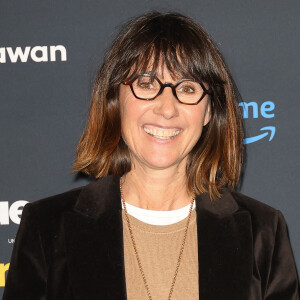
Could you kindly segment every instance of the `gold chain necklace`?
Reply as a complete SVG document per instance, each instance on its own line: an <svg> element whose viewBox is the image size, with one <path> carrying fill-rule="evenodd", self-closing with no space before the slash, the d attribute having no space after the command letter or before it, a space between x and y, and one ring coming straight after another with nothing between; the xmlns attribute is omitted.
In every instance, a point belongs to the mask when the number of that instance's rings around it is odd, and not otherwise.
<svg viewBox="0 0 300 300"><path fill-rule="evenodd" d="M120 180L120 186L121 198L124 208L125 216L130 234L131 239L135 254L138 264L141 275L143 279L145 288L148 295L149 300L152 300L152 298L146 278L143 269L134 238L132 228L129 219L123 194L122 187L121 178ZM185 244L186 239L192 211L193 203L195 199L195 194L194 194L191 201L188 218L186 226L183 240L179 254L178 260L176 266L175 274L174 274L168 298L168 300L170 300L173 293L174 287L176 280L181 260Z"/></svg>

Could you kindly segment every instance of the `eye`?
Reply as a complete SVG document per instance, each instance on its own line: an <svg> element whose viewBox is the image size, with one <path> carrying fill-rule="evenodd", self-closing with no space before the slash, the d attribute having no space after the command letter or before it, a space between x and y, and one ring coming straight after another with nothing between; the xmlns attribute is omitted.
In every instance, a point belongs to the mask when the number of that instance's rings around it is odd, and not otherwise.
<svg viewBox="0 0 300 300"><path fill-rule="evenodd" d="M182 93L187 94L195 93L195 89L191 86L187 85L183 86L179 86L181 87L177 90Z"/></svg>
<svg viewBox="0 0 300 300"><path fill-rule="evenodd" d="M153 88L153 85L150 83L152 82L146 81L142 82L139 82L138 85L139 87L145 89L149 89Z"/></svg>
<svg viewBox="0 0 300 300"><path fill-rule="evenodd" d="M155 90L159 88L159 85L155 78L154 78L151 76L139 76L133 84L134 88L142 90Z"/></svg>

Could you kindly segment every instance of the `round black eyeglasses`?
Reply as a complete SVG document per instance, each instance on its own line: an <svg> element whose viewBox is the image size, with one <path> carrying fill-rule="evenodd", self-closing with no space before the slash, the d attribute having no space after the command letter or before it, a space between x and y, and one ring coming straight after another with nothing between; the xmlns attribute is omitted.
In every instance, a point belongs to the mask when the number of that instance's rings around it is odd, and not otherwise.
<svg viewBox="0 0 300 300"><path fill-rule="evenodd" d="M202 83L191 79L182 79L178 82L176 84L172 84L168 82L163 83L155 76L148 74L138 74L130 81L123 81L122 83L125 85L129 85L133 94L137 99L149 101L153 100L160 95L163 91L165 87L170 87L174 96L178 101L180 103L190 105L197 105L207 94L211 94L211 90L206 88Z"/></svg>

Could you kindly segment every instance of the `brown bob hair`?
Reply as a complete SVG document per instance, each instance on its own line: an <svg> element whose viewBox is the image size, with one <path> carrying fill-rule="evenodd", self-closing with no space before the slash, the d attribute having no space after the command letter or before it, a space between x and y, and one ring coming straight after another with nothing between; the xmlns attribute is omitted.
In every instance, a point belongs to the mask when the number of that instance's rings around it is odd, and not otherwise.
<svg viewBox="0 0 300 300"><path fill-rule="evenodd" d="M201 137L189 154L186 170L188 189L198 194L208 192L212 200L220 196L224 187L233 189L238 183L241 172L244 152L243 141L243 128L241 114L238 106L239 94L229 70L225 63L223 58L213 41L200 25L190 18L177 13L169 13L151 12L136 18L127 23L111 45L97 74L92 93L88 122L78 144L73 171L79 171L97 178L109 175L122 175L130 171L131 167L130 153L128 148L121 136L121 123L119 105L119 87L122 82L130 79L137 74L151 71L154 75L159 66L165 66L172 75L180 75L205 83L213 93L209 94L211 105L211 118L209 122L203 129Z"/></svg>

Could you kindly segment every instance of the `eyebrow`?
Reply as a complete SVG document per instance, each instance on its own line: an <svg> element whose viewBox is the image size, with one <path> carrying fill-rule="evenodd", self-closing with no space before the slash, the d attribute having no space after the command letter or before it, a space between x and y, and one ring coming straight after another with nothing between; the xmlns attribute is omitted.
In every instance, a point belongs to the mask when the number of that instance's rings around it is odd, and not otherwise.
<svg viewBox="0 0 300 300"><path fill-rule="evenodd" d="M160 73L154 72L156 73L154 73L150 71L144 71L146 72L138 73L137 76L144 75L149 75L151 77L157 77L159 80L164 81L164 78L162 74ZM174 79L172 75L170 72L171 77L174 81L176 80L177 82L183 79L188 79L195 80L191 77L184 77L182 74L178 73L180 76L181 77L174 77Z"/></svg>

